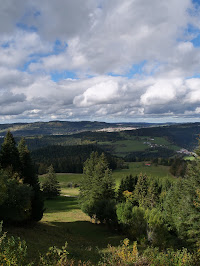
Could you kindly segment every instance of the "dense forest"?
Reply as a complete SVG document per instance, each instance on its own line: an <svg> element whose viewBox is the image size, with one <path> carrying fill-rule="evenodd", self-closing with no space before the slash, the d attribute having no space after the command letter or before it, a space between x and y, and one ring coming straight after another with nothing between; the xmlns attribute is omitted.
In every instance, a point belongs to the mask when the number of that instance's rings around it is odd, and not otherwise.
<svg viewBox="0 0 200 266"><path fill-rule="evenodd" d="M32 152L32 157L35 164L37 170L39 174L44 174L49 166L52 164L56 172L61 173L66 173L64 172L73 173L83 173L83 165L87 158L88 158L92 151L96 151L102 154L103 150L101 148L95 145L76 145L70 146L52 145L54 146L49 146L36 150ZM124 163L123 159L115 157L107 153L106 154L107 158L111 169L121 168L125 167L125 163Z"/></svg>
<svg viewBox="0 0 200 266"><path fill-rule="evenodd" d="M34 170L34 168L29 151L27 147L23 138L22 138L17 147L12 134L8 131L1 147L0 154L0 180L1 190L0 199L0 220L11 223L22 223L30 221L38 221L42 218L44 209L42 192L41 192L38 178Z"/></svg>

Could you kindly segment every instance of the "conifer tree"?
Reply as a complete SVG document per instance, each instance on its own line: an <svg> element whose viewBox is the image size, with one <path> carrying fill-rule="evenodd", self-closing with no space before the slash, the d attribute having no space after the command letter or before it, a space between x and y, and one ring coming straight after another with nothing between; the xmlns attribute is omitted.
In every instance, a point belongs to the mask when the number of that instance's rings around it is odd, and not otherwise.
<svg viewBox="0 0 200 266"><path fill-rule="evenodd" d="M44 196L48 198L52 198L60 195L60 186L55 173L54 170L54 169L52 165L48 168L48 172L45 177L44 181L42 185Z"/></svg>
<svg viewBox="0 0 200 266"><path fill-rule="evenodd" d="M17 150L16 143L12 134L10 131L8 131L4 139L4 141L1 147L0 155L0 159L1 167L10 171L11 171L11 175L12 174L16 172L20 172L21 167L18 149Z"/></svg>
<svg viewBox="0 0 200 266"><path fill-rule="evenodd" d="M134 192L134 196L136 200L137 200L140 207L145 207L146 203L146 199L148 188L148 177L146 175L140 174L138 178L137 184L136 184Z"/></svg>
<svg viewBox="0 0 200 266"><path fill-rule="evenodd" d="M137 181L138 177L136 176L129 175L122 179L118 190L118 201L124 201L126 200L123 194L125 190L126 191L133 192L137 183Z"/></svg>
<svg viewBox="0 0 200 266"><path fill-rule="evenodd" d="M104 154L102 154L99 156L97 152L92 152L91 157L84 163L83 178L80 187L80 201L82 210L86 213L91 217L102 222L104 221L108 223L114 220L116 215L115 210L115 199L114 184L111 171L108 166L108 163Z"/></svg>
<svg viewBox="0 0 200 266"><path fill-rule="evenodd" d="M21 175L23 179L23 182L32 186L36 185L38 182L35 172L32 162L31 158L30 153L26 144L24 138L21 138L21 139L18 145L19 156L20 160L21 168Z"/></svg>
<svg viewBox="0 0 200 266"><path fill-rule="evenodd" d="M21 174L23 181L24 184L29 184L32 188L34 193L32 199L31 204L32 208L31 215L31 220L38 221L43 217L44 207L44 202L42 194L39 183L38 177L35 172L34 166L33 166L30 154L30 153L23 137L21 139L18 145L19 156L20 160L21 170Z"/></svg>

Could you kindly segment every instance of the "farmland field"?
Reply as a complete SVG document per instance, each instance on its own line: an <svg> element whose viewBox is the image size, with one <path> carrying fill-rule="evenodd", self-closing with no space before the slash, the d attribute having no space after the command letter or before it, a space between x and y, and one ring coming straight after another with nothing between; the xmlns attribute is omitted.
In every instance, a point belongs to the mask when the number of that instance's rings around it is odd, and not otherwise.
<svg viewBox="0 0 200 266"><path fill-rule="evenodd" d="M125 156L129 153L139 151L144 151L150 148L155 147L161 147L170 149L175 151L180 149L181 148L177 146L172 144L164 138L160 137L151 138L147 137L135 137L135 136L129 139L116 141L114 141L98 142L98 144L102 146L107 150L118 156L124 157Z"/></svg>

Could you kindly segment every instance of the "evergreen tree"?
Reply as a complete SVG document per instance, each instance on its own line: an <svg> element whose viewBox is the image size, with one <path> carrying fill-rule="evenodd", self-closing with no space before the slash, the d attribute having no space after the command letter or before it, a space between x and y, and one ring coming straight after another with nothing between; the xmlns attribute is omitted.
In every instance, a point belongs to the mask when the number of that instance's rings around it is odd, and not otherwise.
<svg viewBox="0 0 200 266"><path fill-rule="evenodd" d="M11 209L5 205L1 207L6 216L7 215L8 219L15 220L31 220L38 221L42 218L44 209L44 203L37 175L35 173L34 168L32 164L30 154L23 138L21 140L17 149L16 144L13 136L10 131L8 131L5 138L1 148L0 157L1 167L7 171L6 177L8 180L6 184L8 190L8 199L13 198L13 202L8 204L14 208L19 210L24 208L23 201L20 208L20 196L19 191L23 192L25 198L27 194L25 202L30 202L30 208L26 207L28 211L26 211L25 215L20 215L18 211L20 218L16 216L14 219L14 216L9 218L6 212ZM9 193L13 193L8 189L10 186L15 193L15 199ZM14 202L18 202L18 206L15 207ZM16 182L12 181L13 177L16 179ZM11 213L16 213L12 210ZM21 184L23 180L23 184Z"/></svg>
<svg viewBox="0 0 200 266"><path fill-rule="evenodd" d="M7 169L12 174L16 172L18 172L19 173L21 169L19 154L18 150L16 146L16 143L12 134L10 131L8 131L4 139L4 141L1 147L0 156L0 160L1 166L3 169Z"/></svg>
<svg viewBox="0 0 200 266"><path fill-rule="evenodd" d="M137 183L137 181L138 177L136 176L129 175L122 179L118 190L118 198L117 196L118 201L125 201L125 196L124 198L123 192L126 191L133 192Z"/></svg>
<svg viewBox="0 0 200 266"><path fill-rule="evenodd" d="M165 219L168 223L170 229L174 231L181 240L187 241L191 244L194 244L200 246L200 230L199 226L200 222L200 204L199 206L200 200L200 159L197 157L196 161L192 162L188 167L185 177L185 179L179 180L174 185L167 194L166 199L163 204L163 207L165 215Z"/></svg>
<svg viewBox="0 0 200 266"><path fill-rule="evenodd" d="M31 215L31 220L38 221L43 217L44 207L44 202L42 194L39 183L38 177L35 172L34 166L33 166L30 154L30 153L23 137L21 139L18 145L19 156L20 160L21 170L21 174L23 181L24 184L29 184L32 188L34 193L32 199L31 204L32 208Z"/></svg>
<svg viewBox="0 0 200 266"><path fill-rule="evenodd" d="M148 177L146 175L140 174L138 178L138 179L137 183L135 187L134 194L135 200L139 203L137 204L141 207L146 207L146 198L148 190Z"/></svg>
<svg viewBox="0 0 200 266"><path fill-rule="evenodd" d="M52 165L48 168L48 172L45 177L44 181L42 185L44 196L47 198L52 198L60 195L60 188L59 183L57 179L56 174L55 174L53 166Z"/></svg>
<svg viewBox="0 0 200 266"><path fill-rule="evenodd" d="M36 185L38 182L37 178L36 177L35 171L32 163L30 153L26 144L25 143L25 139L23 138L22 137L18 145L19 156L21 165L21 175L23 179L23 182L32 186Z"/></svg>
<svg viewBox="0 0 200 266"><path fill-rule="evenodd" d="M112 177L112 172L108 167L108 163L104 154L102 154L99 156L97 152L92 152L90 158L85 162L84 166L83 175L83 179L80 186L80 201L82 210L86 213L92 218L94 218L102 222L104 221L108 223L115 220L115 207L114 198L115 200L114 183Z"/></svg>

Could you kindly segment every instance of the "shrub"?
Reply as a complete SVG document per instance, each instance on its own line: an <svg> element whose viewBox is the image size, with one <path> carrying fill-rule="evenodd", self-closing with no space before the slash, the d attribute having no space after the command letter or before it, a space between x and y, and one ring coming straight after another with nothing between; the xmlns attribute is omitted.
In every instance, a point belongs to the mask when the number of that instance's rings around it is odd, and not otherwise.
<svg viewBox="0 0 200 266"><path fill-rule="evenodd" d="M124 239L121 245L116 248L111 246L112 245L108 245L108 252L107 252L103 254L101 262L98 264L103 265L146 265L148 264L144 264L145 262L144 258L140 257L139 256L139 255L137 247L137 242L134 242L132 250L129 245L129 239Z"/></svg>
<svg viewBox="0 0 200 266"><path fill-rule="evenodd" d="M56 266L75 266L73 265L80 266L88 266L92 264L89 262L80 262L82 261L76 262L72 259L68 258L69 252L68 254L67 247L67 241L64 246L60 249L54 246L49 248L48 252L43 256L40 257L39 266L47 266L51 265Z"/></svg>
<svg viewBox="0 0 200 266"><path fill-rule="evenodd" d="M181 250L173 251L172 249L168 249L164 252L159 252L158 248L148 248L144 253L144 255L147 259L149 265L162 266L160 265L170 266L174 265L183 266L187 266L198 265L196 261L195 260L195 256L188 252L186 248L184 248Z"/></svg>
<svg viewBox="0 0 200 266"><path fill-rule="evenodd" d="M32 265L26 263L27 249L26 242L20 239L21 238L16 238L12 236L11 237L7 237L6 233L2 234L2 224L1 222L0 229L1 236L0 239L0 265L16 265L20 266L25 265Z"/></svg>

